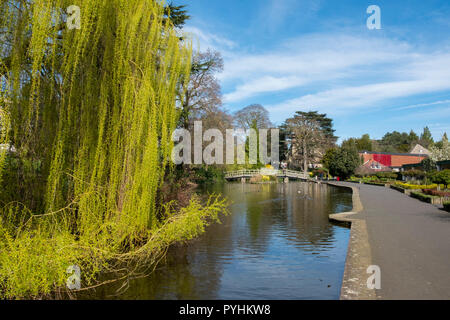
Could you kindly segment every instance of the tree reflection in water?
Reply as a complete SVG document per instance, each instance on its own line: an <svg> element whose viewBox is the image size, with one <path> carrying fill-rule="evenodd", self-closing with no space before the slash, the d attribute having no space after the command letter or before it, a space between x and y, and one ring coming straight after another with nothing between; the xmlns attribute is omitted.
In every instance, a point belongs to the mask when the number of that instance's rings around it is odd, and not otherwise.
<svg viewBox="0 0 450 320"><path fill-rule="evenodd" d="M249 184L233 183L208 187L207 192L221 192L232 201L230 208L231 214L223 219L223 223L210 226L203 236L185 246L180 246L171 249L164 261L151 276L131 281L128 290L119 296L110 296L115 291L112 286L97 290L92 298L145 299L338 299L342 279L349 235L349 229L331 224L327 214L351 210L352 197L350 191L321 184L291 182L287 184Z"/></svg>

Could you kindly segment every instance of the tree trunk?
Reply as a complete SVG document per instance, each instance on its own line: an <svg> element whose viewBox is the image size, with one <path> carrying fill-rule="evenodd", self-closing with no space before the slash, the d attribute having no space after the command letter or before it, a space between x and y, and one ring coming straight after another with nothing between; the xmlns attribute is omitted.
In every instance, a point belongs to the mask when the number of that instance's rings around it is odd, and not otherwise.
<svg viewBox="0 0 450 320"><path fill-rule="evenodd" d="M303 140L303 165L305 176L307 173L307 153L306 140Z"/></svg>

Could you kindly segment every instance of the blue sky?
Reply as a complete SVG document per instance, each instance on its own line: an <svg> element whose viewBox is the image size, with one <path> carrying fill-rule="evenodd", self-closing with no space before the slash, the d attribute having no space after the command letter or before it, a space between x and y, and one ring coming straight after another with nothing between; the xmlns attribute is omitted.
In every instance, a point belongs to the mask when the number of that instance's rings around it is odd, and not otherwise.
<svg viewBox="0 0 450 320"><path fill-rule="evenodd" d="M274 123L279 124L299 110L316 110L326 113L334 119L336 134L343 138L369 133L373 138L380 138L388 131L408 131L412 129L419 133L428 125L436 140L440 140L443 133L450 130L450 0L369 1L343 0L338 1L322 0L175 0L174 4L186 4L191 17L184 30L195 35L194 42L203 51L209 48L221 51L225 63L224 72L218 76L221 82L225 108L233 112L253 103L260 103L268 109ZM365 24L369 15L365 12L369 5L378 5L381 10L381 30L369 30Z"/></svg>

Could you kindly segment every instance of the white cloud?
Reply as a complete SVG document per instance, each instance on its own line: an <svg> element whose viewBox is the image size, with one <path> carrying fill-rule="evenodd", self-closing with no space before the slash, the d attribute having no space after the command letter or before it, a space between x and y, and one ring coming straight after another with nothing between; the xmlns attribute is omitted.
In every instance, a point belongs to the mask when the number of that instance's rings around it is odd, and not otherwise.
<svg viewBox="0 0 450 320"><path fill-rule="evenodd" d="M390 99L406 98L418 95L450 90L450 55L448 51L432 52L428 48L420 49L404 42L379 36L367 36L344 34L311 34L285 41L275 49L269 49L255 54L244 51L233 42L225 38L204 32L197 28L190 27L186 30L196 33L204 48L209 47L216 48L225 53L225 70L218 77L227 89L224 96L225 103L236 103L248 99L289 90L290 97L297 91L298 97L266 106L275 117L285 117L301 108L315 108L331 114L344 114L349 111L386 106ZM411 109L447 103L448 100L411 105L393 110Z"/></svg>
<svg viewBox="0 0 450 320"><path fill-rule="evenodd" d="M281 48L269 52L258 54L247 54L243 52L237 52L226 61L225 71L221 77L223 81L254 79L256 75L293 75L326 79L333 73L340 72L344 75L350 72L358 72L357 67L368 67L383 63L396 63L408 57L408 45L384 39L367 39L359 37L344 35L332 35L314 34L308 36L292 39L284 43Z"/></svg>
<svg viewBox="0 0 450 320"><path fill-rule="evenodd" d="M266 107L272 112L276 113L283 112L283 113L296 111L300 108L318 108L322 112L327 112L334 115L344 113L349 110L362 109L369 107L377 107L378 103L392 99L405 97L433 92L443 90L450 90L450 79L446 78L441 81L423 80L403 81L380 83L368 85L339 88L320 92L315 94L309 94L274 105Z"/></svg>
<svg viewBox="0 0 450 320"><path fill-rule="evenodd" d="M424 107L439 105L444 104L450 104L450 100L438 100L440 101L436 101L428 103L417 104L400 107L395 109L396 110L403 110L419 108Z"/></svg>
<svg viewBox="0 0 450 320"><path fill-rule="evenodd" d="M226 102L234 102L242 100L253 96L260 93L273 92L284 90L302 85L303 83L307 82L306 79L299 77L295 76L281 77L266 76L250 81L246 82L242 85L237 87L235 91L231 93L223 95Z"/></svg>
<svg viewBox="0 0 450 320"><path fill-rule="evenodd" d="M236 47L236 43L231 40L221 36L215 34L200 30L199 28L191 26L185 26L182 31L187 35L192 37L194 47L203 51L209 48L219 50L227 50L232 49Z"/></svg>
<svg viewBox="0 0 450 320"><path fill-rule="evenodd" d="M406 66L401 66L401 70L390 70L385 77L403 75L402 79L396 81L376 82L372 84L334 88L330 90L326 90L313 94L304 95L298 98L288 100L272 106L268 106L268 109L273 112L287 111L294 111L300 107L311 108L319 108L322 112L325 111L334 114L345 112L350 109L369 107L376 107L378 103L392 99L436 92L450 90L450 55L445 54L443 55L420 55L416 61L408 62ZM435 102L430 104L439 104Z"/></svg>

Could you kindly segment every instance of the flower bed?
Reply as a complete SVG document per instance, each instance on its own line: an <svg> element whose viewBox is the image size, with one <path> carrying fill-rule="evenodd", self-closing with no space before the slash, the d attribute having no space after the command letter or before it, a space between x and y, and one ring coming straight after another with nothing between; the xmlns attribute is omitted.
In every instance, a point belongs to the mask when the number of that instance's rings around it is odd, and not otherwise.
<svg viewBox="0 0 450 320"><path fill-rule="evenodd" d="M444 191L433 189L424 189L423 192L424 193L428 195L443 197L445 197L450 198L450 191Z"/></svg>
<svg viewBox="0 0 450 320"><path fill-rule="evenodd" d="M416 190L423 189L436 189L437 187L437 185L436 184L426 185L419 185L406 183L396 182L395 185L396 186L406 189L418 189Z"/></svg>
<svg viewBox="0 0 450 320"><path fill-rule="evenodd" d="M390 187L391 188L398 191L403 193L407 195L410 195L413 190L414 189L406 189L400 186L393 184L391 184ZM422 190L417 190L416 188L416 191L420 191Z"/></svg>

